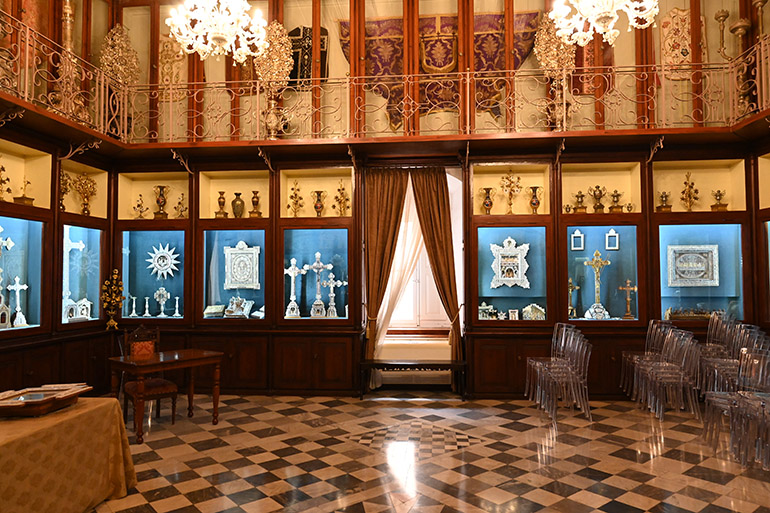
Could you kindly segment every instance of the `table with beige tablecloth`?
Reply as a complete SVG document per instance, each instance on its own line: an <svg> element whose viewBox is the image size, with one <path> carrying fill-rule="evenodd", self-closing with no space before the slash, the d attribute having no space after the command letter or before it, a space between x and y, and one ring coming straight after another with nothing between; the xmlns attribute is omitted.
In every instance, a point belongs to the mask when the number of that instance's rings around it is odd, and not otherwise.
<svg viewBox="0 0 770 513"><path fill-rule="evenodd" d="M81 513L89 511L104 500L122 497L127 494L127 490L136 485L136 477L119 402L113 398L80 398L76 404L41 417L0 419L0 513Z"/></svg>

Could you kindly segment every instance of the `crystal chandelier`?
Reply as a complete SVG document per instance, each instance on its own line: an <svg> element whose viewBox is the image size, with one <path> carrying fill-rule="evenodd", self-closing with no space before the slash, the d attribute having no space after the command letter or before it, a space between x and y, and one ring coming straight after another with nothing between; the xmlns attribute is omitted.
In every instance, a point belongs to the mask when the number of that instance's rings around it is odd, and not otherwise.
<svg viewBox="0 0 770 513"><path fill-rule="evenodd" d="M619 30L615 29L615 25L619 18L619 11L625 12L629 20L629 32L633 28L644 29L651 25L659 11L658 0L555 0L549 16L555 22L558 36L567 43L584 46L592 40L594 32L602 35L604 41L612 45L619 34Z"/></svg>
<svg viewBox="0 0 770 513"><path fill-rule="evenodd" d="M170 28L170 36L179 42L186 53L191 54L197 52L203 60L210 56L231 55L235 62L242 63L249 57L258 57L266 47L265 35L267 23L263 17L261 10L257 9L253 18L248 13L250 6L246 0L185 0L184 4L171 11L171 15L165 22Z"/></svg>

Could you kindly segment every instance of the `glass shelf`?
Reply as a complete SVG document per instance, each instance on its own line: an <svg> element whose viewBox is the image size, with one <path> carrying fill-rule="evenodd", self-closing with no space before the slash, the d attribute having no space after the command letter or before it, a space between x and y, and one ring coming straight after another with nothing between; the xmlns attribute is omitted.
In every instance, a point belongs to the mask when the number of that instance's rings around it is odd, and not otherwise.
<svg viewBox="0 0 770 513"><path fill-rule="evenodd" d="M620 226L569 226L567 230L567 242L568 287L575 287L565 291L568 296L569 319L604 320L638 320L637 234L635 226ZM596 269L599 269L599 283L597 292Z"/></svg>
<svg viewBox="0 0 770 513"><path fill-rule="evenodd" d="M124 294L127 299L123 304L123 318L182 318L184 313L184 270L185 254L184 241L185 235L184 231L125 231L123 235L123 246L122 250Z"/></svg>
<svg viewBox="0 0 770 513"><path fill-rule="evenodd" d="M287 307L283 316L287 319L312 318L321 319L348 318L348 230L343 228L334 229L288 229L284 231L284 303ZM292 275L296 276L292 290Z"/></svg>
<svg viewBox="0 0 770 513"><path fill-rule="evenodd" d="M738 319L743 319L742 262L741 225L736 224L701 224L697 225L661 225L659 229L660 251L661 311L664 318L673 320L686 319L696 319L707 320L712 311L725 311Z"/></svg>
<svg viewBox="0 0 770 513"><path fill-rule="evenodd" d="M42 235L43 227L42 222L0 216L0 330L34 327L40 326L41 298Z"/></svg>
<svg viewBox="0 0 770 513"><path fill-rule="evenodd" d="M210 230L204 232L204 305L203 317L208 318L240 318L265 319L265 289L264 285L265 267L265 230Z"/></svg>
<svg viewBox="0 0 770 513"><path fill-rule="evenodd" d="M547 319L546 264L546 227L478 227L478 300L477 311L478 319L482 321L493 320L504 321L527 320L543 320Z"/></svg>
<svg viewBox="0 0 770 513"><path fill-rule="evenodd" d="M99 319L99 304L101 280L100 267L101 245L101 230L67 225L63 226L63 272L62 295L62 323L71 323Z"/></svg>

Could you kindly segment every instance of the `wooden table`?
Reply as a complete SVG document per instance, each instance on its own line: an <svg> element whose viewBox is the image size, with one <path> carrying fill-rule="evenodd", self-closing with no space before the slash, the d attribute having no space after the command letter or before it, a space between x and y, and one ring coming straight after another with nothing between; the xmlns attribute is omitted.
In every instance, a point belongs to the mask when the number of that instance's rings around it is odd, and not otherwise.
<svg viewBox="0 0 770 513"><path fill-rule="evenodd" d="M369 372L373 369L393 371L425 371L448 370L458 373L457 390L462 398L466 399L465 384L465 380L466 362L457 360L379 360L365 359L360 362L360 398L362 399L367 389L369 377Z"/></svg>
<svg viewBox="0 0 770 513"><path fill-rule="evenodd" d="M137 392L134 398L134 410L136 430L136 439L138 443L143 443L144 391L144 378L149 374L178 369L185 369L208 365L214 365L213 388L213 425L218 424L218 409L221 361L223 356L222 352L197 349L184 349L179 350L159 352L149 358L137 360L127 356L109 358L112 374L112 393L116 398L119 392L120 374L122 372L135 376L137 384ZM188 380L188 417L193 417L194 374L191 370Z"/></svg>

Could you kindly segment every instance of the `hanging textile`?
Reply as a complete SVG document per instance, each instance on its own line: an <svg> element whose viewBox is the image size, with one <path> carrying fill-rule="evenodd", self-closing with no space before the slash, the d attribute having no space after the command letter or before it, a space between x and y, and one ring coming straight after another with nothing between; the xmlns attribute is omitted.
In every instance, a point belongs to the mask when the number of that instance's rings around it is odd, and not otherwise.
<svg viewBox="0 0 770 513"><path fill-rule="evenodd" d="M663 66L674 67L674 70L666 70L664 77L673 80L685 80L690 81L692 76L692 69L677 70L676 67L690 68L693 62L692 57L691 16L689 9L682 9L674 8L663 16L660 25L661 62ZM708 45L701 44L702 52L701 62L708 62ZM706 41L705 32L705 19L701 16L701 43Z"/></svg>
<svg viewBox="0 0 770 513"><path fill-rule="evenodd" d="M308 79L312 78L312 67L313 31L312 27L298 26L291 30L288 35L292 45L292 56L294 61L294 65L290 73L290 78L293 82L298 79ZM320 27L320 77L316 78L326 79L328 76L328 31L325 27Z"/></svg>

